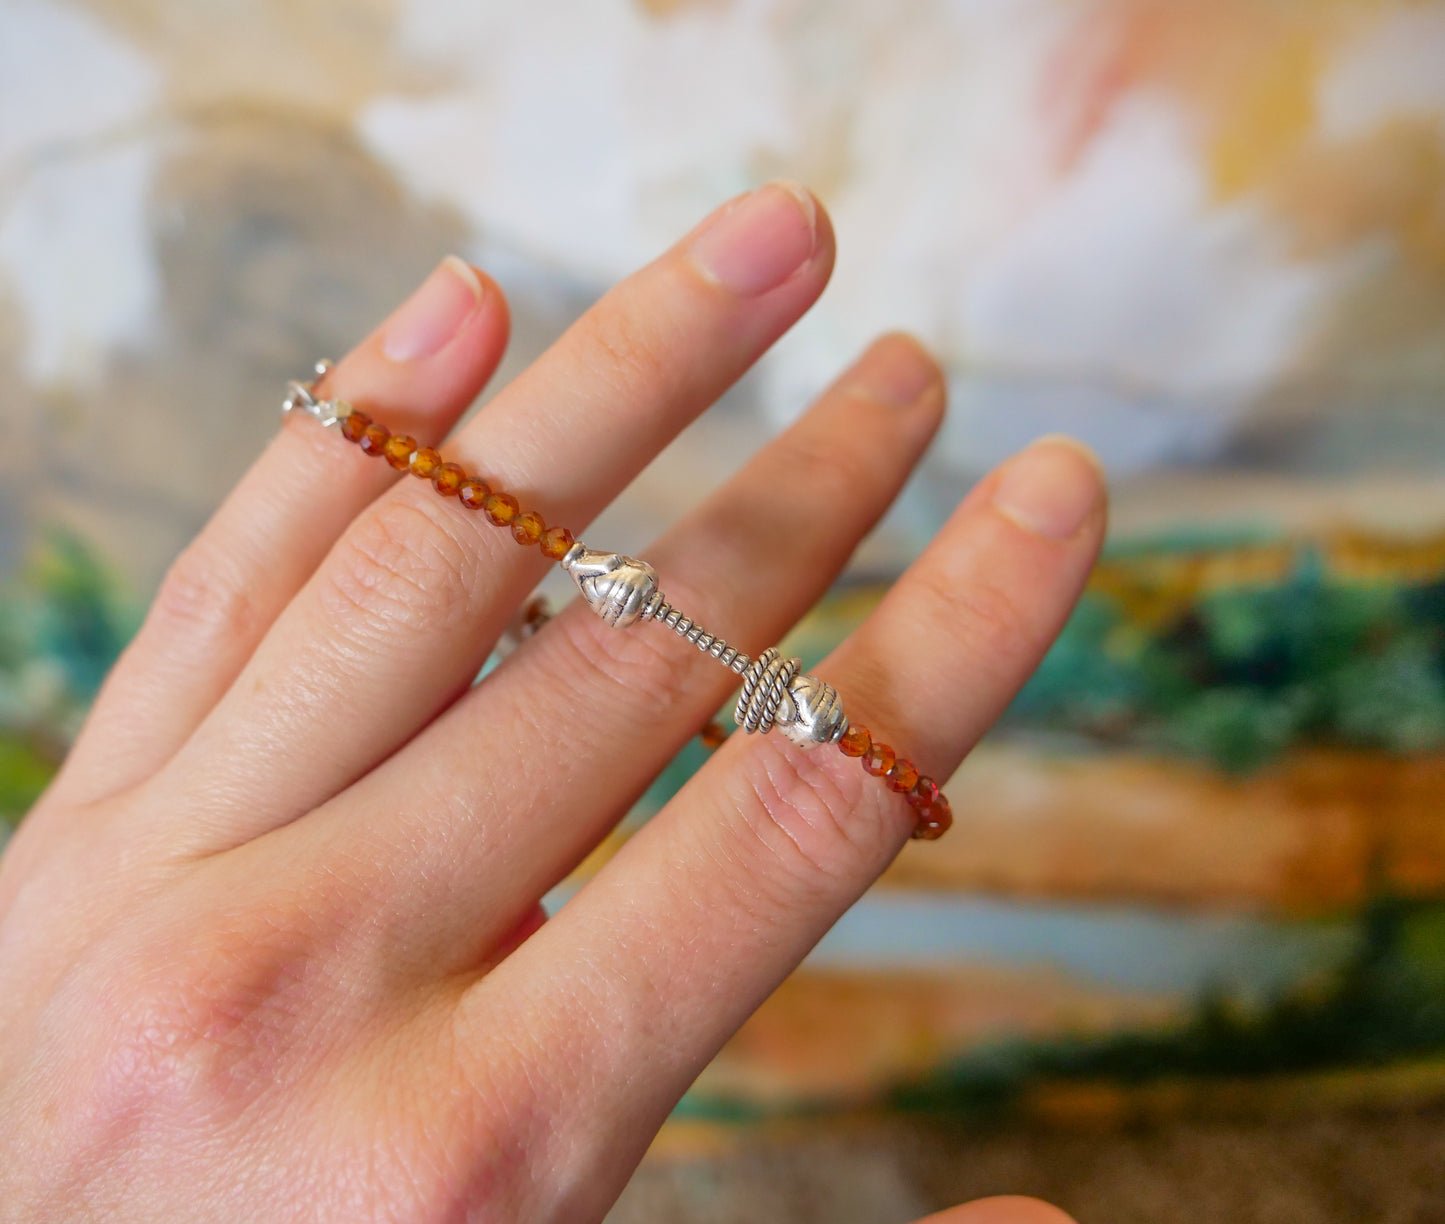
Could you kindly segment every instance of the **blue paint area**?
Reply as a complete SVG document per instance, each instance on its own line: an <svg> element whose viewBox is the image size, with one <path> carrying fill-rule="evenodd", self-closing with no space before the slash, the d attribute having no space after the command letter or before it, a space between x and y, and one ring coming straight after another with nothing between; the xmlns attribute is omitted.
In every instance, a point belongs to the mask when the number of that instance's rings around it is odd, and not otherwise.
<svg viewBox="0 0 1445 1224"><path fill-rule="evenodd" d="M1264 997L1344 964L1358 948L1359 934L1356 923L1291 923L1234 915L1172 913L1107 906L1056 905L949 894L900 893L881 889L869 893L849 910L806 959L810 968L875 972L893 970L945 972L971 966L1052 972L1079 983L1122 992L1194 998L1213 988L1242 996ZM548 912L555 912L577 889L564 885L547 897Z"/></svg>
<svg viewBox="0 0 1445 1224"><path fill-rule="evenodd" d="M1051 970L1081 981L1130 992L1195 995L1207 987L1224 987L1251 994L1265 994L1344 962L1355 948L1359 937L1351 924L1286 923L1237 915L1170 913L1111 906L1060 905L941 894L914 894L876 890L851 908L808 958L810 967L943 970L964 965Z"/></svg>

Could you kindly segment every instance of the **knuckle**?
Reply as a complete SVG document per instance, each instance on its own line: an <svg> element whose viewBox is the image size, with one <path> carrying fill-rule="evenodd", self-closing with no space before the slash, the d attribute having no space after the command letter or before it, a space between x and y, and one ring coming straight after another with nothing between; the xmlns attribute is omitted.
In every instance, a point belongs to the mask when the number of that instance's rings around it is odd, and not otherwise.
<svg viewBox="0 0 1445 1224"><path fill-rule="evenodd" d="M837 498L856 496L857 490L875 487L881 482L876 447L872 439L822 435L810 430L800 431L788 438L784 462L787 471L800 473L825 505Z"/></svg>
<svg viewBox="0 0 1445 1224"><path fill-rule="evenodd" d="M588 333L596 358L591 365L615 392L631 394L641 387L668 387L673 382L675 362L654 325L641 318L622 301L614 299L598 310Z"/></svg>
<svg viewBox="0 0 1445 1224"><path fill-rule="evenodd" d="M952 582L948 575L931 568L922 568L918 574L923 596L920 606L924 608L931 628L936 629L943 640L986 667L1002 667L1017 654L1033 634L1034 619L1007 587L985 578L975 578L966 582Z"/></svg>
<svg viewBox="0 0 1445 1224"><path fill-rule="evenodd" d="M222 555L204 539L198 539L181 552L168 571L161 585L152 608L152 619L160 622L168 634L182 627L207 638L236 637L249 639L257 626L259 611L249 584L243 580L234 562Z"/></svg>
<svg viewBox="0 0 1445 1224"><path fill-rule="evenodd" d="M780 869L788 890L780 904L796 904L799 891L821 898L861 889L894 855L906 835L898 811L889 812L888 795L853 762L834 752L799 751L764 742L746 757L740 776L744 790L738 803L742 834L761 848Z"/></svg>
<svg viewBox="0 0 1445 1224"><path fill-rule="evenodd" d="M196 1117L241 1110L274 1084L305 1038L307 1001L316 990L319 968L309 936L272 924L259 931L254 923L216 921L186 933L182 940L126 957L127 980L109 984L117 1005L107 1009L98 1078L90 1087L92 1101L101 1116L114 1116L138 1110Z"/></svg>
<svg viewBox="0 0 1445 1224"><path fill-rule="evenodd" d="M386 499L354 525L325 569L320 597L327 610L348 621L360 620L377 628L447 628L469 618L474 608L478 564L473 551L420 504L402 499Z"/></svg>

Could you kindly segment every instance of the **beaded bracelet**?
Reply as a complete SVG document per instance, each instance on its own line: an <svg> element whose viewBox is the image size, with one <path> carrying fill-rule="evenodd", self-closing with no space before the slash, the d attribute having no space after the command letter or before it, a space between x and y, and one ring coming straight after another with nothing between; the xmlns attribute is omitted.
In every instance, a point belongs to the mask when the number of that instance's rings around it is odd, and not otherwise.
<svg viewBox="0 0 1445 1224"><path fill-rule="evenodd" d="M844 755L859 759L865 771L905 797L917 818L913 838L931 840L940 837L952 824L950 804L937 785L887 744L874 742L866 727L850 724L836 689L816 676L802 673L799 658L784 658L775 646L753 659L703 628L665 601L652 566L635 558L589 549L565 527L548 525L536 510L522 510L518 500L405 435L393 433L343 400L315 398L316 383L333 368L324 359L315 365L315 381L290 381L282 412L303 411L328 427L334 427L366 455L383 457L392 467L429 481L442 497L454 497L468 510L481 511L492 524L509 529L517 544L536 547L571 576L588 606L608 624L619 629L647 620L660 622L729 669L742 681L733 719L747 734L777 731L804 750L835 743ZM711 723L703 739L714 748L725 738L721 728ZM528 630L536 630L546 614L535 604L528 613Z"/></svg>

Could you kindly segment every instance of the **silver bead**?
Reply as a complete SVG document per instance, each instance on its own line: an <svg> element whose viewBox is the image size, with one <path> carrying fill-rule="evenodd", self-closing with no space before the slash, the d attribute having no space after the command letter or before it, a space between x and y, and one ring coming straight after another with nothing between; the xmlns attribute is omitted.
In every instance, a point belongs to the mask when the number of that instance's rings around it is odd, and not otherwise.
<svg viewBox="0 0 1445 1224"><path fill-rule="evenodd" d="M802 748L808 749L838 740L847 731L848 723L840 696L834 687L815 675L794 675L787 684L792 717L778 717L776 725L785 737Z"/></svg>
<svg viewBox="0 0 1445 1224"><path fill-rule="evenodd" d="M656 573L648 563L614 553L602 553L574 546L561 562L576 583L585 601L608 624L620 628L629 626L641 617L644 605L657 591L658 582Z"/></svg>

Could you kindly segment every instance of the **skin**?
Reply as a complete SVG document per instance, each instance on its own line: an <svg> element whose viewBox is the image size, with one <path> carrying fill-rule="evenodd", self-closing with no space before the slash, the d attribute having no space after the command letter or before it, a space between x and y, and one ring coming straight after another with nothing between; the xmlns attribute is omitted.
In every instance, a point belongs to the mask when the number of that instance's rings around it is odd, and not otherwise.
<svg viewBox="0 0 1445 1224"><path fill-rule="evenodd" d="M655 626L612 631L579 604L564 611L477 686L469 683L547 564L536 552L296 413L170 571L142 629L114 670L63 770L0 859L0 1221L600 1221L671 1108L713 1054L896 855L913 827L909 805L832 748L806 753L772 736L737 736L550 921L539 901L600 839L730 691L727 672ZM673 437L752 364L821 294L835 257L831 223L811 195L773 185L731 203L605 297L447 442L447 454L578 533ZM977 484L864 625L816 669L842 692L851 716L945 779L1030 674L1074 603L1105 531L1105 493L1092 458L1067 440L1044 440ZM752 653L773 642L821 595L906 480L943 419L943 377L916 340L893 334L874 342L797 423L642 554L657 567L670 600ZM451 260L339 364L324 387L427 445L441 441L495 370L508 338L504 296L481 272ZM991 1199L930 1217L930 1224L1057 1224L1062 1213L1026 1199Z"/></svg>

